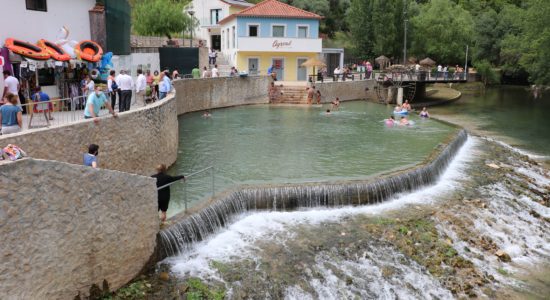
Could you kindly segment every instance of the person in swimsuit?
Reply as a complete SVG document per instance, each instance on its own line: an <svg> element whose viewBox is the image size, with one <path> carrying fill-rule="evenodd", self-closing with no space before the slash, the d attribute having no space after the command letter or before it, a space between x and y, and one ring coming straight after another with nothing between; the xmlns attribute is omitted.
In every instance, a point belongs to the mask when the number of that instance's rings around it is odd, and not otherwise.
<svg viewBox="0 0 550 300"><path fill-rule="evenodd" d="M402 109L405 110L409 111L411 110L411 106L408 101L407 99L403 105L402 104Z"/></svg>
<svg viewBox="0 0 550 300"><path fill-rule="evenodd" d="M408 120L405 116L402 116L400 121L400 125L409 125L409 121Z"/></svg>
<svg viewBox="0 0 550 300"><path fill-rule="evenodd" d="M420 113L420 117L423 118L430 118L430 116L426 108L427 107L423 107L422 111Z"/></svg>
<svg viewBox="0 0 550 300"><path fill-rule="evenodd" d="M335 100L331 102L332 106L332 110L339 110L339 107L340 101L338 97L337 96Z"/></svg>

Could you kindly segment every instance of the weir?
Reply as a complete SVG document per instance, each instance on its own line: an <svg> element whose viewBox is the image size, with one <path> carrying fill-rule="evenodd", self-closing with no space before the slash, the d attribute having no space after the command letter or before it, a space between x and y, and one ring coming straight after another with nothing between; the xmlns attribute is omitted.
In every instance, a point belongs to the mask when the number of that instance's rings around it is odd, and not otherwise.
<svg viewBox="0 0 550 300"><path fill-rule="evenodd" d="M450 143L438 152L432 160L416 166L410 169L393 174L368 180L331 183L320 183L298 184L275 186L262 186L244 187L238 190L221 195L209 205L198 212L185 217L172 226L161 231L158 236L157 258L160 260L167 257L177 255L184 252L196 242L201 241L221 228L232 222L233 218L240 214L251 211L288 211L301 208L355 206L380 203L399 193L410 192L433 183L439 178L468 137L466 130L461 130Z"/></svg>

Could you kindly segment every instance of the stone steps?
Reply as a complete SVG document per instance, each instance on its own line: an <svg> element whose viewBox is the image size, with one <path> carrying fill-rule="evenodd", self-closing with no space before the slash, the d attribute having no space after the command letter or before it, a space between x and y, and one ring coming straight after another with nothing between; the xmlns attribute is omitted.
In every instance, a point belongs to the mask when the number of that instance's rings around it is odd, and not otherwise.
<svg viewBox="0 0 550 300"><path fill-rule="evenodd" d="M307 104L307 91L306 87L302 86L284 86L280 88L281 93L282 93L274 103L287 104Z"/></svg>

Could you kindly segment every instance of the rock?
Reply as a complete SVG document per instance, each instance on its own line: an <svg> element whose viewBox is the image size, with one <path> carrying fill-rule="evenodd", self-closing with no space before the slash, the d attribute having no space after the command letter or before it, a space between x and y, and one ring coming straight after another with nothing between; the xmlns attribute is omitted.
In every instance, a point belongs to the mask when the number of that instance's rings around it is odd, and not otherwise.
<svg viewBox="0 0 550 300"><path fill-rule="evenodd" d="M168 281L170 278L169 273L167 272L161 272L159 275L159 279L164 281Z"/></svg>
<svg viewBox="0 0 550 300"><path fill-rule="evenodd" d="M407 236L412 236L412 231L408 231L407 234Z"/></svg>
<svg viewBox="0 0 550 300"><path fill-rule="evenodd" d="M184 293L187 293L189 289L189 285L185 284L181 284L183 285L180 285L179 290Z"/></svg>
<svg viewBox="0 0 550 300"><path fill-rule="evenodd" d="M487 167L492 168L497 170L501 168L497 165L495 164L487 164L486 163Z"/></svg>
<svg viewBox="0 0 550 300"><path fill-rule="evenodd" d="M540 218L541 216L539 213L534 210L531 210L529 213L534 217L536 218Z"/></svg>
<svg viewBox="0 0 550 300"><path fill-rule="evenodd" d="M501 261L506 262L511 262L511 258L507 253L502 250L498 250L495 254Z"/></svg>

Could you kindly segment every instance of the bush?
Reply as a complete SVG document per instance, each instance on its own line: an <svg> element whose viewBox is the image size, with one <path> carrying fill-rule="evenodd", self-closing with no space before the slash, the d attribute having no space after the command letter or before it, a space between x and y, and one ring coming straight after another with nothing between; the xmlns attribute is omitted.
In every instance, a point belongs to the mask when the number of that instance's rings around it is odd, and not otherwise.
<svg viewBox="0 0 550 300"><path fill-rule="evenodd" d="M474 66L476 69L478 74L480 75L484 85L496 84L500 82L500 79L498 75L495 71L490 63L486 60L482 60L475 63L474 62Z"/></svg>

